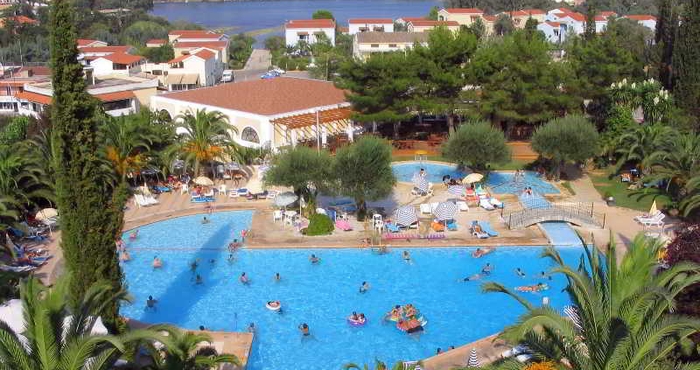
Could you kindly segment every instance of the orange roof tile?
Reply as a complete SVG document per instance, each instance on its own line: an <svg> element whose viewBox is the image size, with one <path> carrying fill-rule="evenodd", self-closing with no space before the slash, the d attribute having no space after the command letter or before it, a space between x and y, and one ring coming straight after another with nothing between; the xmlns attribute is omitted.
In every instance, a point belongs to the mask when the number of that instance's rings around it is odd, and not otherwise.
<svg viewBox="0 0 700 370"><path fill-rule="evenodd" d="M217 40L225 36L225 35L211 31L205 30L174 30L169 32L169 35L175 36L179 36L179 38L188 38L209 39L213 39Z"/></svg>
<svg viewBox="0 0 700 370"><path fill-rule="evenodd" d="M651 15L628 15L624 17L626 18L639 21L656 20L656 17L655 17Z"/></svg>
<svg viewBox="0 0 700 370"><path fill-rule="evenodd" d="M127 64L127 65L131 64L136 63L144 59L142 56L132 55L124 53L115 53L100 57L106 59L118 64Z"/></svg>
<svg viewBox="0 0 700 370"><path fill-rule="evenodd" d="M530 15L541 15L546 14L543 10L539 9L523 9L522 11Z"/></svg>
<svg viewBox="0 0 700 370"><path fill-rule="evenodd" d="M146 42L146 44L164 44L168 42L168 40L162 39L151 39Z"/></svg>
<svg viewBox="0 0 700 370"><path fill-rule="evenodd" d="M317 107L346 103L345 92L330 82L316 80L279 77L273 79L248 81L231 84L222 84L217 86L188 91L170 93L159 95L166 98L216 107L269 116L309 109Z"/></svg>
<svg viewBox="0 0 700 370"><path fill-rule="evenodd" d="M410 23L415 27L428 27L449 26L459 26L459 23L455 21L444 21L424 20L419 20L415 21L408 22Z"/></svg>
<svg viewBox="0 0 700 370"><path fill-rule="evenodd" d="M84 47L94 43L98 43L102 41L99 40L91 39L78 39L77 42L78 47Z"/></svg>
<svg viewBox="0 0 700 370"><path fill-rule="evenodd" d="M393 24L393 20L392 19L384 18L357 18L353 19L349 19L348 22L350 24Z"/></svg>
<svg viewBox="0 0 700 370"><path fill-rule="evenodd" d="M563 7L561 8L559 8L551 10L551 12L568 13L572 12L571 11L570 9Z"/></svg>
<svg viewBox="0 0 700 370"><path fill-rule="evenodd" d="M225 49L227 46L227 41L205 41L203 42L176 42L173 48L180 49L192 49L199 48L203 47L212 49L221 50Z"/></svg>
<svg viewBox="0 0 700 370"><path fill-rule="evenodd" d="M583 14L576 12L569 12L568 14L567 12L563 18L567 17L571 18L576 21L581 22L585 22L586 18Z"/></svg>
<svg viewBox="0 0 700 370"><path fill-rule="evenodd" d="M607 18L608 17L613 16L617 16L617 13L613 11L601 11L599 14L599 15Z"/></svg>
<svg viewBox="0 0 700 370"><path fill-rule="evenodd" d="M497 18L496 16L492 15L483 15L484 20L488 21L489 22L495 22Z"/></svg>
<svg viewBox="0 0 700 370"><path fill-rule="evenodd" d="M407 23L410 22L415 21L426 20L426 18L422 17L402 17L398 19L402 20Z"/></svg>
<svg viewBox="0 0 700 370"><path fill-rule="evenodd" d="M182 61L183 61L191 56L190 54L183 54L167 62L170 64L178 63Z"/></svg>
<svg viewBox="0 0 700 370"><path fill-rule="evenodd" d="M17 98L44 105L50 105L52 100L50 96L43 95L38 93L23 91L25 92L19 92L15 95Z"/></svg>
<svg viewBox="0 0 700 370"><path fill-rule="evenodd" d="M607 17L599 15L597 15L594 17L594 21L597 22L607 22Z"/></svg>
<svg viewBox="0 0 700 370"><path fill-rule="evenodd" d="M452 14L484 14L483 10L476 8L446 8L445 11Z"/></svg>
<svg viewBox="0 0 700 370"><path fill-rule="evenodd" d="M217 55L209 50L203 49L194 54L196 56L204 60L207 60L212 58L216 56Z"/></svg>
<svg viewBox="0 0 700 370"><path fill-rule="evenodd" d="M313 19L311 20L290 20L284 27L288 29L311 28L335 28L335 21L331 19Z"/></svg>
<svg viewBox="0 0 700 370"><path fill-rule="evenodd" d="M119 91L121 92L108 93L95 95L93 96L97 98L103 102L109 102L123 100L130 99L135 97L133 91Z"/></svg>
<svg viewBox="0 0 700 370"><path fill-rule="evenodd" d="M521 10L517 10L515 11L503 12L500 14L505 14L510 16L511 17L528 16L528 13L525 12Z"/></svg>
<svg viewBox="0 0 700 370"><path fill-rule="evenodd" d="M546 21L545 23L553 27L558 28L562 25L561 24L560 22L556 22Z"/></svg>

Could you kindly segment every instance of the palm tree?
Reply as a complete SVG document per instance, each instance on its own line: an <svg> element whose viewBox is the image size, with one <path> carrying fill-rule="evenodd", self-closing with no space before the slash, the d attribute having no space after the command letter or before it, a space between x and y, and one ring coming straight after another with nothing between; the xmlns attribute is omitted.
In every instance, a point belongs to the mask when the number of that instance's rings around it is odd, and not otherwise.
<svg viewBox="0 0 700 370"><path fill-rule="evenodd" d="M681 200L680 204L680 209L686 217L692 213L700 209L700 173L690 179L686 184L685 188L686 188L688 192L685 197Z"/></svg>
<svg viewBox="0 0 700 370"><path fill-rule="evenodd" d="M120 356L124 353L127 344L148 339L161 341L163 337L150 330L134 330L118 336L92 334L97 318L109 304L126 298L124 291L115 292L108 283L94 284L75 308L69 309L66 297L68 292L70 275L64 275L50 288L43 287L37 279L32 278L20 284L20 291L24 313L25 330L20 333L13 331L8 324L0 319L0 368L18 370L94 370L111 369Z"/></svg>
<svg viewBox="0 0 700 370"><path fill-rule="evenodd" d="M523 305L527 310L516 325L506 328L501 335L507 342L524 344L536 359L546 359L568 364L568 367L579 370L617 370L648 369L660 363L676 346L679 341L700 330L700 320L671 314L675 298L681 290L700 281L700 266L687 263L656 272L656 256L662 245L656 241L640 235L631 243L627 254L618 262L615 245L611 244L603 259L600 253L587 247L577 270L567 266L553 247L547 248L542 256L552 259L555 265L553 273L562 273L568 280L566 291L576 308L578 319L575 323L550 307L533 307L529 302L498 283L485 283L482 289L487 292L500 292L510 295Z"/></svg>
<svg viewBox="0 0 700 370"><path fill-rule="evenodd" d="M177 117L178 122L176 127L183 130L180 136L180 140L169 149L170 154L183 155L185 162L190 163L194 165L194 171L196 175L200 175L200 166L207 162L213 164L214 159L220 159L227 148L234 146L234 142L232 137L232 133L237 133L237 129L229 124L228 118L222 113L218 111L207 111L203 109L197 110L194 114L190 111Z"/></svg>
<svg viewBox="0 0 700 370"><path fill-rule="evenodd" d="M181 331L175 328L165 326L152 326L152 330L164 331L168 334L160 349L150 346L151 359L152 363L145 368L152 370L209 370L221 364L231 364L239 366L242 364L235 355L219 354L212 346L202 346L201 343L210 343L212 338L207 335L202 333L196 333Z"/></svg>
<svg viewBox="0 0 700 370"><path fill-rule="evenodd" d="M108 117L105 123L102 127L102 138L104 145L106 158L110 161L121 180L125 181L128 174L142 170L146 165L148 161L148 152L155 137L148 129L149 122L138 118L144 115L133 117Z"/></svg>
<svg viewBox="0 0 700 370"><path fill-rule="evenodd" d="M382 361L375 359L374 370L413 370L422 365L420 362L410 365L406 366L403 362L400 361L390 367ZM368 364L364 364L361 368L359 365L353 363L349 363L345 365L344 364L343 369L348 370L370 370L370 366Z"/></svg>
<svg viewBox="0 0 700 370"><path fill-rule="evenodd" d="M693 134L682 134L674 137L670 146L659 151L652 153L647 159L648 165L652 167L654 174L651 178L653 180L668 180L667 190L671 185L675 185L679 192L681 198L689 191L686 187L691 178L700 175L700 136Z"/></svg>
<svg viewBox="0 0 700 370"><path fill-rule="evenodd" d="M648 174L648 159L652 153L670 148L672 145L674 137L677 135L677 131L671 127L659 124L644 125L631 132L624 134L620 136L618 153L621 155L620 167L626 163L633 162L646 174Z"/></svg>

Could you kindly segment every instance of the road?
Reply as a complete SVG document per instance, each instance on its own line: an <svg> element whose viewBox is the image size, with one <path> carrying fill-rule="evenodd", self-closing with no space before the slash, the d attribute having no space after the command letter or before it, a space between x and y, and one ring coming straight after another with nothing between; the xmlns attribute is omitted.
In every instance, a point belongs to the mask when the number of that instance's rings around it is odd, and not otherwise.
<svg viewBox="0 0 700 370"><path fill-rule="evenodd" d="M235 82L239 82L254 79L259 79L261 75L268 71L271 64L271 54L269 50L263 49L254 49L251 54L243 69L234 71Z"/></svg>

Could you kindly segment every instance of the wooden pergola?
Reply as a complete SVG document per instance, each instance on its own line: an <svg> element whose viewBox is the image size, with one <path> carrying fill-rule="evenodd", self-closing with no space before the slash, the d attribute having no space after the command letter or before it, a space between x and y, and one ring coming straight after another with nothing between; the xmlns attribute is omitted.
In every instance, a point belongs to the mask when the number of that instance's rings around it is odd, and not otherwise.
<svg viewBox="0 0 700 370"><path fill-rule="evenodd" d="M321 134L322 130L326 130L327 135L331 136L345 133L347 128L351 125L350 118L352 112L350 107L337 107L318 111L281 117L269 120L276 132L286 139L290 144L293 141L291 137L293 131L301 139L315 138L319 149L321 146Z"/></svg>

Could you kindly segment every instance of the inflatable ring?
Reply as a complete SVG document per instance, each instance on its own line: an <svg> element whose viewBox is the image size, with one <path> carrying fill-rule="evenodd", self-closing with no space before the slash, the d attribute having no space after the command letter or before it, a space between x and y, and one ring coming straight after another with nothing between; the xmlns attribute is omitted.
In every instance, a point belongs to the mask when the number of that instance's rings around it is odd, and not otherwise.
<svg viewBox="0 0 700 370"><path fill-rule="evenodd" d="M265 306L268 310L273 311L278 311L282 308L281 303L277 306L271 306L270 303L272 302L269 302L265 304Z"/></svg>
<svg viewBox="0 0 700 370"><path fill-rule="evenodd" d="M368 319L367 321L366 317L364 321L354 320L350 318L347 318L347 322L350 326L355 327L361 327L363 326L367 323Z"/></svg>

